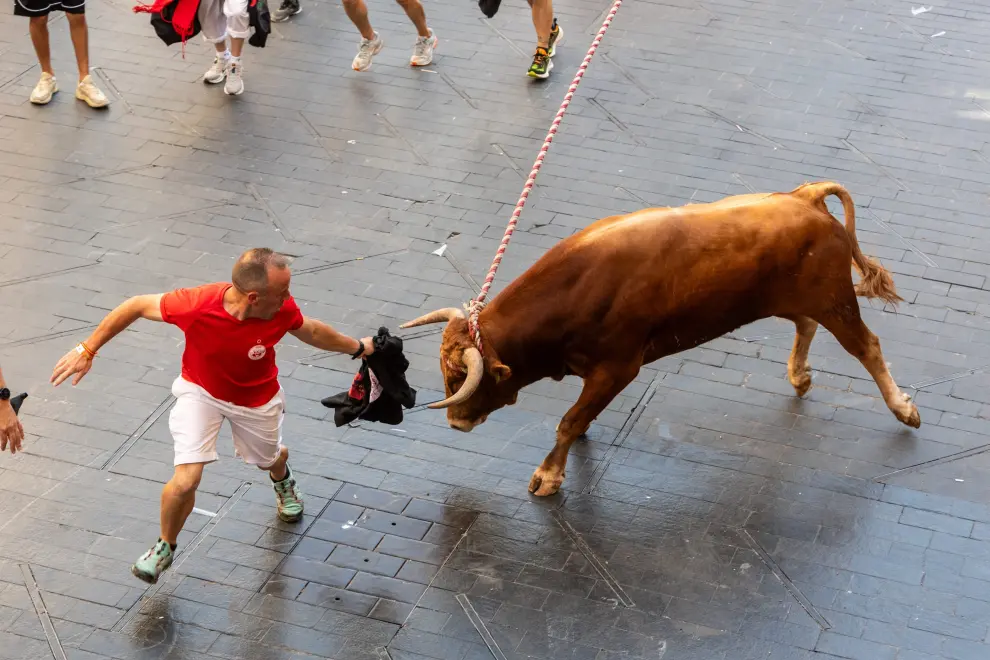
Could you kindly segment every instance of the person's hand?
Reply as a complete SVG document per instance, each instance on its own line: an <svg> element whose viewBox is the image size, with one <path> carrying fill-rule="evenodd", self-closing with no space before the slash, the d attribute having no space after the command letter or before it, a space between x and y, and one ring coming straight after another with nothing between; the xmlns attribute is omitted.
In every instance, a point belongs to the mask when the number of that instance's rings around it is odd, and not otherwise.
<svg viewBox="0 0 990 660"><path fill-rule="evenodd" d="M15 454L21 447L24 435L23 428L14 411L9 401L0 401L0 454L9 447L11 454Z"/></svg>
<svg viewBox="0 0 990 660"><path fill-rule="evenodd" d="M72 382L73 386L77 385L92 367L92 356L85 351L80 351L73 349L60 359L53 371L50 381L56 387L66 380L75 373L76 375Z"/></svg>
<svg viewBox="0 0 990 660"><path fill-rule="evenodd" d="M367 337L360 340L364 348L364 352L362 355L362 359L374 353L374 343L372 337Z"/></svg>

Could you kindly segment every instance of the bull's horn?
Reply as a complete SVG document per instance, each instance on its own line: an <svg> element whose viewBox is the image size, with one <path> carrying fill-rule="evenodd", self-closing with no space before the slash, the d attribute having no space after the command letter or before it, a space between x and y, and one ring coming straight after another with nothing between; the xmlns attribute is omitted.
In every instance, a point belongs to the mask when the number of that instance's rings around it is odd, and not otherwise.
<svg viewBox="0 0 990 660"><path fill-rule="evenodd" d="M463 351L463 361L467 370L466 380L461 388L448 399L427 405L432 409L442 409L461 403L471 397L479 387L484 373L484 365L482 355L476 347L469 347Z"/></svg>
<svg viewBox="0 0 990 660"><path fill-rule="evenodd" d="M428 324L443 322L448 322L456 318L465 318L464 312L460 309L451 307L438 310L425 315L399 326L403 329L410 328Z"/></svg>

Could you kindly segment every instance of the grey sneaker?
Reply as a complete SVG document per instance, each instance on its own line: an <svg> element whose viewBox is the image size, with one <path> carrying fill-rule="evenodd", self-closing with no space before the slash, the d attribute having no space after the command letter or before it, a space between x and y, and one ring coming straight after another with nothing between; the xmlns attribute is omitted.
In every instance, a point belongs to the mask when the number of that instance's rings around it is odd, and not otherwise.
<svg viewBox="0 0 990 660"><path fill-rule="evenodd" d="M232 95L239 95L243 93L244 89L244 84L241 70L243 66L239 63L229 62L227 68L226 77L227 77L224 89L225 94Z"/></svg>
<svg viewBox="0 0 990 660"><path fill-rule="evenodd" d="M286 522L297 522L302 516L304 507L302 494L297 485L290 468L286 465L287 472L285 478L281 481L273 482L273 486L276 496L278 517Z"/></svg>
<svg viewBox="0 0 990 660"><path fill-rule="evenodd" d="M381 51L383 46L383 40L376 32L373 40L362 39L359 50L352 63L352 68L356 71L367 71L371 66L373 57Z"/></svg>
<svg viewBox="0 0 990 660"><path fill-rule="evenodd" d="M226 72L228 60L224 58L222 54L217 53L213 63L209 70L203 74L203 81L210 84L217 84L224 81L226 77Z"/></svg>
<svg viewBox="0 0 990 660"><path fill-rule="evenodd" d="M171 566L173 559L173 552L170 545L160 538L154 546L138 559L131 569L133 575L150 584L156 584L162 572Z"/></svg>
<svg viewBox="0 0 990 660"><path fill-rule="evenodd" d="M430 36L426 37L418 37L410 63L413 66L424 66L429 65L432 61L434 52L436 48L438 41L432 29L428 28Z"/></svg>
<svg viewBox="0 0 990 660"><path fill-rule="evenodd" d="M301 6L299 0L283 0L279 8L272 12L271 13L271 20L275 22L283 22L287 20L291 17L301 12Z"/></svg>

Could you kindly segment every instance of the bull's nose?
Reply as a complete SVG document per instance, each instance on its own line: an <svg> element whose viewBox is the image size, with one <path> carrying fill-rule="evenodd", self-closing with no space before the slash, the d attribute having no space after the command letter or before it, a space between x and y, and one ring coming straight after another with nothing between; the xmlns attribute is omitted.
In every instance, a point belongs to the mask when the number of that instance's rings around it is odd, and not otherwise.
<svg viewBox="0 0 990 660"><path fill-rule="evenodd" d="M464 421L458 420L449 422L450 427L456 430L463 432L470 432L473 428L474 424Z"/></svg>

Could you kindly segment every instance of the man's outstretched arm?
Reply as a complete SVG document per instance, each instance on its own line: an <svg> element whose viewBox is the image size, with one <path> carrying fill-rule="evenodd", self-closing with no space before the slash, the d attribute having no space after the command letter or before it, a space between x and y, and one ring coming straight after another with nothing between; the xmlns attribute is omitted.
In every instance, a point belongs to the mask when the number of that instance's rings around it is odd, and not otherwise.
<svg viewBox="0 0 990 660"><path fill-rule="evenodd" d="M307 344L326 351L337 352L359 357L364 357L374 352L374 345L371 337L358 340L340 333L324 322L305 316L303 326L289 333L301 341Z"/></svg>
<svg viewBox="0 0 990 660"><path fill-rule="evenodd" d="M86 341L82 342L60 359L53 372L50 380L56 387L76 373L71 385L76 386L91 368L93 359L100 349L114 337L140 318L159 322L163 320L161 313L161 299L163 294L147 294L130 298L110 312Z"/></svg>

